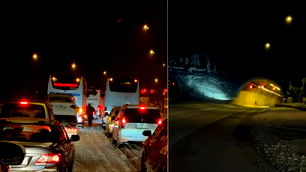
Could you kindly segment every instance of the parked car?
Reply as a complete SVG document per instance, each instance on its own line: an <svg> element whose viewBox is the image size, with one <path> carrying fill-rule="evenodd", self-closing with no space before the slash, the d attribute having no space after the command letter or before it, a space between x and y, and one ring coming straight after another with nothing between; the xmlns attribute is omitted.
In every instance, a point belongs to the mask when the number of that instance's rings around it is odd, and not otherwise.
<svg viewBox="0 0 306 172"><path fill-rule="evenodd" d="M8 100L4 101L0 107L0 118L17 117L23 117L38 118L52 120L54 119L54 116L53 111L50 105L46 102L42 100L38 100L22 99L18 100L14 99L15 100Z"/></svg>
<svg viewBox="0 0 306 172"><path fill-rule="evenodd" d="M78 123L77 116L77 112L76 105L74 99L74 97L68 94L49 94L48 97L47 102L51 105L54 115L54 119L59 121L64 125L65 129L69 136L73 135L77 135L79 130L77 127Z"/></svg>
<svg viewBox="0 0 306 172"><path fill-rule="evenodd" d="M115 119L117 116L119 112L121 107L119 106L114 107L111 111L110 114L105 117L105 135L108 137L112 136L113 131L113 127L114 127L116 122Z"/></svg>
<svg viewBox="0 0 306 172"><path fill-rule="evenodd" d="M148 138L141 133L145 130L149 130L153 133L158 125L160 125L162 121L161 118L160 110L156 107L145 106L135 105L124 105L120 110L118 115L115 119L115 124L113 128L112 141L114 144L118 146L126 142L132 141L137 142L141 142Z"/></svg>
<svg viewBox="0 0 306 172"><path fill-rule="evenodd" d="M162 120L162 124L158 126L153 134L153 136L151 130L145 130L143 133L144 136L148 136L148 137L143 143L143 151L141 157L141 172L151 171L162 172L166 172L167 170L168 149L168 143L167 124L167 119Z"/></svg>
<svg viewBox="0 0 306 172"><path fill-rule="evenodd" d="M55 120L49 120L37 118L20 117L0 118L0 141L10 141L23 146L26 153L22 163L19 165L11 165L11 171L59 171L61 172L72 171L74 161L75 147L73 141L78 141L80 138L76 135L72 135L71 140L68 136L64 128L61 123Z"/></svg>

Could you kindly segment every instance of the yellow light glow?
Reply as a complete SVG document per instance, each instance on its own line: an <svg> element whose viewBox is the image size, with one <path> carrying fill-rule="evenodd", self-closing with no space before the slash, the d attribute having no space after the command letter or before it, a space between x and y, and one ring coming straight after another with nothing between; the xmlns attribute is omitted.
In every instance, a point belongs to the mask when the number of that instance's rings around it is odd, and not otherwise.
<svg viewBox="0 0 306 172"><path fill-rule="evenodd" d="M54 82L58 79L56 77L52 77L52 81Z"/></svg>
<svg viewBox="0 0 306 172"><path fill-rule="evenodd" d="M38 58L38 57L37 53L34 53L32 57L34 59L32 60L37 60Z"/></svg>
<svg viewBox="0 0 306 172"><path fill-rule="evenodd" d="M293 19L292 16L288 15L285 19L286 24L291 24Z"/></svg>
<svg viewBox="0 0 306 172"><path fill-rule="evenodd" d="M265 45L265 49L268 50L271 48L271 44L270 43L266 43Z"/></svg>
<svg viewBox="0 0 306 172"><path fill-rule="evenodd" d="M80 78L76 78L76 82L80 82Z"/></svg>
<svg viewBox="0 0 306 172"><path fill-rule="evenodd" d="M158 78L155 78L154 81L156 83L158 83Z"/></svg>
<svg viewBox="0 0 306 172"><path fill-rule="evenodd" d="M73 70L74 69L76 68L76 64L74 63L73 62L71 66Z"/></svg>
<svg viewBox="0 0 306 172"><path fill-rule="evenodd" d="M154 55L155 53L153 49L152 48L149 52L150 55Z"/></svg>
<svg viewBox="0 0 306 172"><path fill-rule="evenodd" d="M107 75L107 72L105 71L103 71L103 75Z"/></svg>
<svg viewBox="0 0 306 172"><path fill-rule="evenodd" d="M145 31L149 30L149 26L146 24L143 25L143 30Z"/></svg>

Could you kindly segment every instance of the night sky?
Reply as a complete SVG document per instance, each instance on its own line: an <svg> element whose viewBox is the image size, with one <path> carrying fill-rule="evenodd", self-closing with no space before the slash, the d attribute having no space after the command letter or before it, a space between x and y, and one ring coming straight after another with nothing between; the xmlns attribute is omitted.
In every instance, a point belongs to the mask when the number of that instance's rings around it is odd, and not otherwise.
<svg viewBox="0 0 306 172"><path fill-rule="evenodd" d="M80 73L85 77L90 87L104 87L103 83L104 79L102 74L105 69L110 76L139 78L142 85L149 87L153 85L155 76L159 78L166 88L166 68L161 65L167 62L167 2L162 0L155 1L149 0L147 1L124 1L92 3L77 3L73 1L69 3L18 3L3 5L0 10L1 26L0 39L1 45L0 49L1 53L1 92L0 97L13 96L35 92L45 93L47 88L48 77L51 72L71 73L71 63L74 62L78 65L75 73ZM143 24L148 24L150 28L148 32L143 32L142 28ZM32 53L37 53L40 59L34 62L32 59ZM148 53L152 47L155 51L155 55L151 57Z"/></svg>
<svg viewBox="0 0 306 172"><path fill-rule="evenodd" d="M266 77L278 81L286 83L293 79L300 87L302 78L306 76L305 64L306 52L306 9L304 5L293 2L280 3L265 1L255 1L247 3L236 3L232 2L228 3L221 2L211 3L208 1L185 1L169 0L169 58L176 56L189 56L194 53L202 55L209 54L211 58L216 64L218 69L233 74L233 76L246 78L255 77ZM293 16L293 20L291 25L285 24L285 17L289 15ZM264 48L265 42L270 42L271 48L268 52Z"/></svg>

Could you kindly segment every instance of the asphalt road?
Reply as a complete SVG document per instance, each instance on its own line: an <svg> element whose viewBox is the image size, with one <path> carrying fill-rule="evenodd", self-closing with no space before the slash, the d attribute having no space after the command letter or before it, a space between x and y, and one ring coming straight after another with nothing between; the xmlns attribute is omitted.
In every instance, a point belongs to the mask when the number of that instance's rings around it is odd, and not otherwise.
<svg viewBox="0 0 306 172"><path fill-rule="evenodd" d="M261 158L258 155L253 145L252 139L250 137L250 120L252 116L263 112L267 109L257 108L244 108L236 106L221 104L177 104L170 106L170 123L169 134L170 132L169 161L170 171L178 172L183 171L189 172L218 171L274 171L274 169Z"/></svg>

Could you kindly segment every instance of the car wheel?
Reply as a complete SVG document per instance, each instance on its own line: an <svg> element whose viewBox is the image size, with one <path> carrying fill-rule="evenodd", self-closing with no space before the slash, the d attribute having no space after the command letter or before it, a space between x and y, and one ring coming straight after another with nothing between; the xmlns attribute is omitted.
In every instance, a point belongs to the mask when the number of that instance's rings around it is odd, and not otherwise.
<svg viewBox="0 0 306 172"><path fill-rule="evenodd" d="M146 172L147 170L146 166L145 165L144 151L141 156L141 172Z"/></svg>

